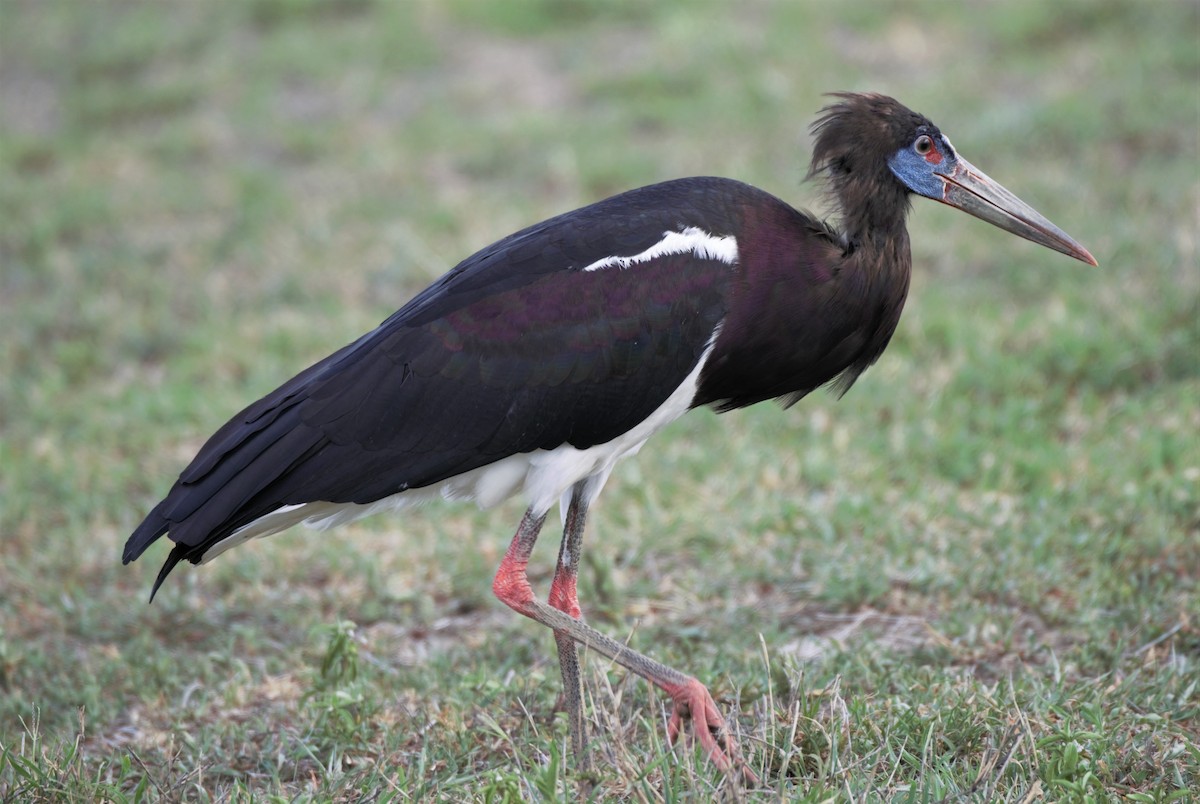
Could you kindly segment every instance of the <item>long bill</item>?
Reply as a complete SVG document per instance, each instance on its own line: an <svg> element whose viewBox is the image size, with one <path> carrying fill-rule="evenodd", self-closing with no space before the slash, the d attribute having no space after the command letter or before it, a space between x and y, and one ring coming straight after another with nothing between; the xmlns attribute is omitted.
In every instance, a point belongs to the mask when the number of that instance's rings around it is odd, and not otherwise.
<svg viewBox="0 0 1200 804"><path fill-rule="evenodd" d="M941 201L1009 232L1094 266L1099 265L1094 257L1079 243L1031 207L959 155L952 172L939 175L944 185Z"/></svg>

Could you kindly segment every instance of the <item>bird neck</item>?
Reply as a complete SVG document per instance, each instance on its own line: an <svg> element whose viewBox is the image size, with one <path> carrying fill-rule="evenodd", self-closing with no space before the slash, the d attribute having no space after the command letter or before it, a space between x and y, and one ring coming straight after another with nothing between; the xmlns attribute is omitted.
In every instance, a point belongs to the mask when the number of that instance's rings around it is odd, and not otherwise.
<svg viewBox="0 0 1200 804"><path fill-rule="evenodd" d="M872 267L873 271L882 278L897 280L903 279L903 284L906 290L911 269L911 253L909 237L906 227L902 225L888 232L870 228L863 234L852 234L850 230L844 230L844 236L850 253L859 265Z"/></svg>
<svg viewBox="0 0 1200 804"><path fill-rule="evenodd" d="M851 250L863 249L881 256L903 257L902 262L908 264L908 240L906 221L909 205L908 192L881 188L877 184L866 188L858 182L848 181L835 187L834 192L842 211L841 228L843 236Z"/></svg>

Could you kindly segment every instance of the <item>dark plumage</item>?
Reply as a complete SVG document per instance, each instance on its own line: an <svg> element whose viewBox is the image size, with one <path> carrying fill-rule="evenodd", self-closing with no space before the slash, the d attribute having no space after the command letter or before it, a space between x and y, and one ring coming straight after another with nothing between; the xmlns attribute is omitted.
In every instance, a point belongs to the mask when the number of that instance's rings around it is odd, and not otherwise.
<svg viewBox="0 0 1200 804"><path fill-rule="evenodd" d="M174 543L153 590L181 559L197 563L234 543L304 521L334 523L429 494L474 499L484 506L521 493L530 505L493 586L505 604L555 629L577 755L586 757L574 642L584 642L664 688L676 701L671 734L690 716L710 757L727 768L737 753L718 731L723 722L702 684L617 644L580 622L574 579L585 514L617 460L637 450L652 433L690 408L710 404L723 412L777 397L789 405L827 382L843 393L880 355L895 331L909 286L910 254L904 216L914 192L946 203L1094 265L1085 249L957 155L930 120L881 95L841 94L816 122L811 176L823 178L841 221L836 229L762 191L729 179L693 177L633 190L514 233L465 260L368 334L301 373L235 416L214 434L125 544L124 562L133 561L165 533ZM544 518L555 501L567 508L564 542L547 606L532 596L524 570Z"/></svg>

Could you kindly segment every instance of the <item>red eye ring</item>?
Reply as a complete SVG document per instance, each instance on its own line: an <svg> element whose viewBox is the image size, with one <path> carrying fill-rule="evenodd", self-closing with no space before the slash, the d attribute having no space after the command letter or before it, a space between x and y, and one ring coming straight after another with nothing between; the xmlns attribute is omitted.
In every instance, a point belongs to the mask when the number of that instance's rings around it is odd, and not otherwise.
<svg viewBox="0 0 1200 804"><path fill-rule="evenodd" d="M934 150L934 144L931 138L927 135L922 135L915 141L913 146L914 150L918 155L925 156Z"/></svg>

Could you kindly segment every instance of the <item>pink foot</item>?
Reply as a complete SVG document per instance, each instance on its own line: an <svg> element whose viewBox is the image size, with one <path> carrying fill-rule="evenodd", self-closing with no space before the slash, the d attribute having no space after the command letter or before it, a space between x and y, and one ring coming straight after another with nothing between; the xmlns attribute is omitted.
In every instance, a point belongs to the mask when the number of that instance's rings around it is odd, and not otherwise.
<svg viewBox="0 0 1200 804"><path fill-rule="evenodd" d="M750 783L757 785L759 781L740 756L732 737L727 733L724 720L717 708L707 688L696 679L691 678L683 684L666 690L673 700L674 706L668 725L668 737L672 745L681 733L684 721L690 719L696 736L709 759L722 771L731 771L736 766Z"/></svg>

